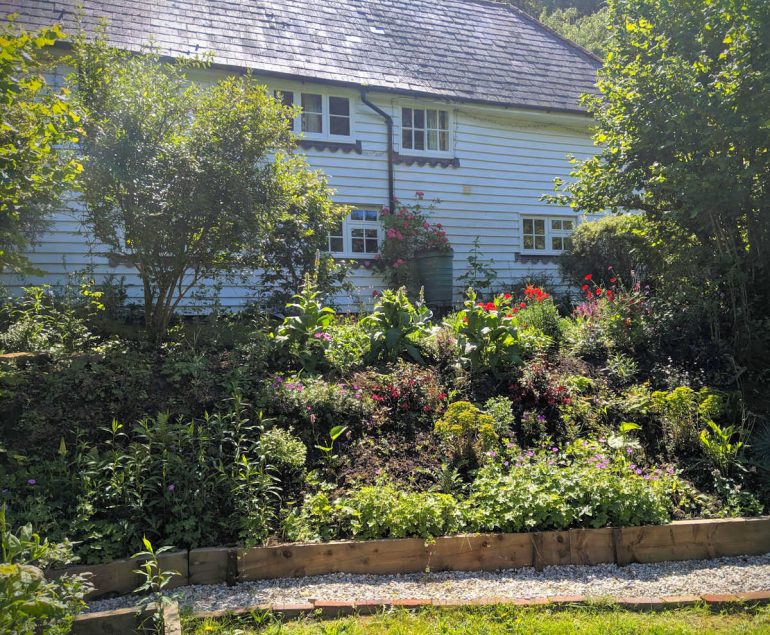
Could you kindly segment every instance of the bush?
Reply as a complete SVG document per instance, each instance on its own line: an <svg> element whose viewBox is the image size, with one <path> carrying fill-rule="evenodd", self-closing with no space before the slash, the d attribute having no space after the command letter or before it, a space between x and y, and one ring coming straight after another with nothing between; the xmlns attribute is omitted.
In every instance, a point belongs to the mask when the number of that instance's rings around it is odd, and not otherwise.
<svg viewBox="0 0 770 635"><path fill-rule="evenodd" d="M579 224L572 236L572 245L569 251L563 254L560 259L560 266L562 273L566 279L577 285L582 285L585 274L592 274L598 285L609 286L609 278L618 277L624 280L642 279L647 280L659 274L661 256L655 246L652 226L648 223L643 215L612 215Z"/></svg>
<svg viewBox="0 0 770 635"><path fill-rule="evenodd" d="M483 467L472 487L472 493L464 505L467 527L471 531L501 531L506 532L560 530L575 527L627 526L664 523L670 521L672 505L668 497L671 486L667 483L672 477L661 471L651 474L634 473L627 461L615 459L599 451L589 456L558 452L554 448L508 457Z"/></svg>
<svg viewBox="0 0 770 635"><path fill-rule="evenodd" d="M2 548L2 560L0 564L0 632L18 635L35 635L42 632L48 635L63 635L70 632L72 618L87 606L82 598L94 588L84 576L67 574L55 579L46 578L45 570L51 566L68 564L74 560L69 544L52 544L35 533L29 525L23 527L15 535L6 525L5 506L0 508L0 540Z"/></svg>
<svg viewBox="0 0 770 635"><path fill-rule="evenodd" d="M374 363L380 360L394 361L403 355L407 355L414 361L422 363L423 359L417 345L416 339L425 334L430 327L431 312L421 301L414 305L408 299L406 289L402 287L396 291L385 290L375 306L373 312L360 321L361 326L370 334L370 349L366 357L367 363Z"/></svg>
<svg viewBox="0 0 770 635"><path fill-rule="evenodd" d="M435 424L434 431L445 443L450 450L454 461L469 461L476 465L482 452L495 446L498 440L498 435L495 428L495 419L472 404L464 401L458 401L449 405L445 413Z"/></svg>

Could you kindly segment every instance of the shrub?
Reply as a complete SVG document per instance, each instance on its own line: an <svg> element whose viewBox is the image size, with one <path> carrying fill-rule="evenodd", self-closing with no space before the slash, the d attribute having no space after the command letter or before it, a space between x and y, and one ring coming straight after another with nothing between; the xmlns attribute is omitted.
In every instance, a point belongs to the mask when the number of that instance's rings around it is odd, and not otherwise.
<svg viewBox="0 0 770 635"><path fill-rule="evenodd" d="M651 396L651 409L659 418L662 429L672 451L678 452L691 453L698 445L700 431L710 421L719 417L724 408L724 403L719 394L705 388L697 392L686 386L681 386L669 391L654 391Z"/></svg>
<svg viewBox="0 0 770 635"><path fill-rule="evenodd" d="M63 565L74 561L69 543L52 544L35 533L29 525L22 527L15 535L6 524L4 505L0 510L0 538L2 549L2 560L0 564L0 631L20 635L30 635L41 633L48 635L63 635L70 632L72 617L86 607L83 597L94 587L83 576L67 574L55 579L46 578L45 570L54 564Z"/></svg>
<svg viewBox="0 0 770 635"><path fill-rule="evenodd" d="M372 539L418 537L426 539L458 532L463 526L462 516L457 502L452 495L432 492L408 492L386 482L381 482L375 486L361 487L332 502L324 491L307 498L301 510L290 513L284 526L288 539L309 539L314 540L347 537L363 540Z"/></svg>
<svg viewBox="0 0 770 635"><path fill-rule="evenodd" d="M389 373L359 373L354 376L353 380L376 405L376 410L373 416L373 423L380 430L387 429L412 430L430 427L436 416L442 413L448 395L441 383L438 373L433 368L425 368L399 359Z"/></svg>
<svg viewBox="0 0 770 635"><path fill-rule="evenodd" d="M341 320L332 325L330 329L331 339L326 350L326 357L329 364L339 375L344 377L357 367L362 365L364 357L369 349L369 338L363 329L353 320Z"/></svg>
<svg viewBox="0 0 770 635"><path fill-rule="evenodd" d="M298 472L304 469L307 453L307 449L303 442L290 432L279 428L272 428L262 433L259 440L259 452L265 463L286 471Z"/></svg>
<svg viewBox="0 0 770 635"><path fill-rule="evenodd" d="M470 461L476 464L481 453L495 445L498 439L498 435L495 428L495 419L472 404L463 400L450 404L442 417L435 422L434 432L441 437L449 448L455 461L461 460Z"/></svg>
<svg viewBox="0 0 770 635"><path fill-rule="evenodd" d="M588 457L558 451L554 448L503 458L482 468L472 487L472 493L464 505L468 529L472 531L501 531L508 532L561 529L577 527L627 526L664 523L670 520L672 506L668 496L670 490L668 474L659 470L654 479L650 474L635 473L624 459L616 460L600 452Z"/></svg>
<svg viewBox="0 0 770 635"><path fill-rule="evenodd" d="M493 427L499 438L511 434L515 421L515 417L512 410L513 404L509 398L504 396L493 397L487 400L484 405L484 411L494 419Z"/></svg>
<svg viewBox="0 0 770 635"><path fill-rule="evenodd" d="M617 277L627 280L638 278L649 281L649 276L657 275L660 270L660 254L655 246L652 226L648 222L643 215L611 215L579 224L572 235L572 244L570 249L560 257L560 267L565 279L582 286L584 275L591 273L598 284L606 287L610 285L610 278Z"/></svg>
<svg viewBox="0 0 770 635"><path fill-rule="evenodd" d="M430 327L431 312L420 300L415 307L408 299L405 288L401 287L398 291L385 290L374 307L374 311L360 321L361 326L370 334L370 349L366 357L368 364L381 360L394 361L405 354L415 361L422 363L423 359L415 340L425 334Z"/></svg>

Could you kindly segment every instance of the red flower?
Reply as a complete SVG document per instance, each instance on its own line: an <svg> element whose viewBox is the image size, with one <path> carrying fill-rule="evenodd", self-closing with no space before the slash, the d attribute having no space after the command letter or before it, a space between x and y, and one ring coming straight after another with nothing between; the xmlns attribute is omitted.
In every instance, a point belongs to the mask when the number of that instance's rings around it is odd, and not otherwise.
<svg viewBox="0 0 770 635"><path fill-rule="evenodd" d="M588 284L584 284L581 288L581 290L585 292L588 288L589 286Z"/></svg>
<svg viewBox="0 0 770 635"><path fill-rule="evenodd" d="M493 311L497 309L496 304L495 306L494 302L488 302L485 307L488 311Z"/></svg>
<svg viewBox="0 0 770 635"><path fill-rule="evenodd" d="M519 306L520 308L524 308L526 307L526 303L524 302L520 302Z"/></svg>
<svg viewBox="0 0 770 635"><path fill-rule="evenodd" d="M509 293L505 293L503 297L507 300L511 298L511 294Z"/></svg>
<svg viewBox="0 0 770 635"><path fill-rule="evenodd" d="M617 282L617 278L616 277L612 277L611 279L610 277L610 281L611 283L615 283Z"/></svg>
<svg viewBox="0 0 770 635"><path fill-rule="evenodd" d="M590 274L586 274L584 278L586 281L590 281L592 278L592 274L588 273Z"/></svg>
<svg viewBox="0 0 770 635"><path fill-rule="evenodd" d="M597 288L595 293L596 293L597 296L600 296L602 294L602 290L601 288Z"/></svg>
<svg viewBox="0 0 770 635"><path fill-rule="evenodd" d="M373 394L372 397L373 400L377 402L381 402L385 400L384 399L382 396L375 394Z"/></svg>

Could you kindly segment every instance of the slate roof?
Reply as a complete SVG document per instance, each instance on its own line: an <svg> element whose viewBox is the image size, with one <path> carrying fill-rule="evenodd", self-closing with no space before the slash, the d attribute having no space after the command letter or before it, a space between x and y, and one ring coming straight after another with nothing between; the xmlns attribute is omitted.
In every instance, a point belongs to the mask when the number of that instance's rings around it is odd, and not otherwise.
<svg viewBox="0 0 770 635"><path fill-rule="evenodd" d="M582 112L577 100L581 94L592 91L600 63L594 56L561 38L518 9L490 0L83 0L84 24L89 30L101 16L109 19L109 38L114 45L135 51L152 39L163 54L178 57L212 50L216 64L253 69L262 73L365 86L374 89L443 97L456 100L545 109ZM74 32L76 0L0 0L0 16L17 11L20 23L30 29L61 22L66 32Z"/></svg>

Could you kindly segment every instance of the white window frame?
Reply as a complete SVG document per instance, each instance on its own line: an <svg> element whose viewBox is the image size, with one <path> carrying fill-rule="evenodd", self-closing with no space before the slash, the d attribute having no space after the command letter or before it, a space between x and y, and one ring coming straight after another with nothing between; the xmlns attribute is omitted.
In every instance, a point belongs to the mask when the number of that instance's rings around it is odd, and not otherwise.
<svg viewBox="0 0 770 635"><path fill-rule="evenodd" d="M300 109L300 114L293 120L292 131L303 139L345 142L349 142L355 138L354 123L354 101L352 96L340 94L328 94L312 88L275 87L272 95L277 97L277 93L292 93L292 103ZM322 110L322 132L320 133L302 131L302 93L321 96ZM347 99L349 107L349 135L331 134L331 117L329 103L329 98L338 98Z"/></svg>
<svg viewBox="0 0 770 635"><path fill-rule="evenodd" d="M570 238L576 229L577 223L577 218L573 216L549 216L527 215L521 217L521 253L529 255L558 255L564 253L565 249L553 249L552 238ZM533 231L535 221L543 221L544 227L545 249L527 248L524 245L524 239L526 235L536 236L539 234L525 234L525 221L533 220ZM567 230L553 228L553 222L562 222L567 221L572 223L572 229ZM533 246L535 242L533 239Z"/></svg>
<svg viewBox="0 0 770 635"><path fill-rule="evenodd" d="M329 251L333 257L353 259L375 259L380 252L381 246L384 236L383 228L379 218L379 211L370 206L354 206L349 215L341 221L342 227L343 248L342 251ZM370 230L377 230L377 251L372 253L362 253L353 251L353 230L357 229ZM355 212L364 212L374 216L372 220L353 220L352 217ZM330 246L328 242L326 246Z"/></svg>
<svg viewBox="0 0 770 635"><path fill-rule="evenodd" d="M395 142L403 155L439 157L449 157L453 155L454 151L454 115L453 111L444 105L413 103L400 103L396 105L396 112L398 120L398 126L394 126ZM404 147L403 142L404 123L403 116L403 108L426 111L425 118L425 141L426 149L422 150ZM447 115L447 150L427 150L427 110L444 111Z"/></svg>

